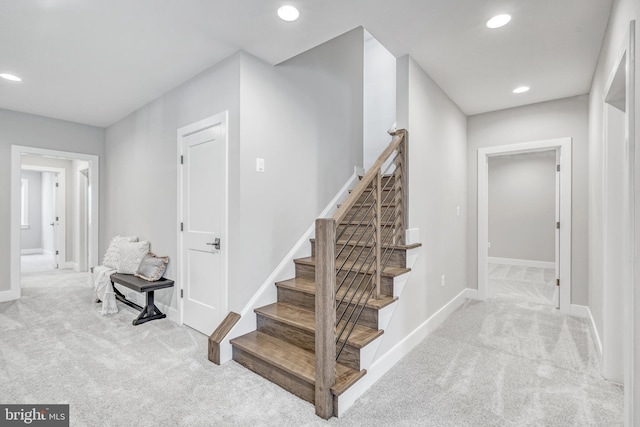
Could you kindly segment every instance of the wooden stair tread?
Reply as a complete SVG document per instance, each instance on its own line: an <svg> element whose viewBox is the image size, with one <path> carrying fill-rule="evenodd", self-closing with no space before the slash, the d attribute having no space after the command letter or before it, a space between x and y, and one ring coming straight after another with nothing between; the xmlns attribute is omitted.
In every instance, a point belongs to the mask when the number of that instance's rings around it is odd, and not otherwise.
<svg viewBox="0 0 640 427"><path fill-rule="evenodd" d="M276 320L315 334L315 313L311 311L285 303L277 302L272 304L258 308L254 310L257 314ZM347 341L348 345L359 349L362 348L383 334L383 330L377 330L356 324L351 335Z"/></svg>
<svg viewBox="0 0 640 427"><path fill-rule="evenodd" d="M413 243L415 244L404 245L406 244L384 245L381 246L382 249L386 249L394 247L398 250L409 250L421 247L423 245L420 243ZM357 243L353 242L349 242L345 240L338 240L335 244L342 246L346 244L359 247L362 246L370 247L373 246L373 243L365 243L361 242ZM315 244L315 237L310 239L311 244Z"/></svg>
<svg viewBox="0 0 640 427"><path fill-rule="evenodd" d="M314 386L315 382L315 357L314 353L272 336L258 331L254 331L231 340L231 344L254 356L292 375L297 377ZM336 382L331 389L332 393L339 396L364 375L367 370L357 371L336 362Z"/></svg>
<svg viewBox="0 0 640 427"><path fill-rule="evenodd" d="M389 277L393 278L412 271L408 268L396 267L390 266L386 266L381 273L382 276ZM303 264L313 266L315 266L315 257L306 257L302 258L294 259L294 263L299 264ZM344 268L351 268L354 264L346 263ZM358 269L359 265L355 265L354 271Z"/></svg>
<svg viewBox="0 0 640 427"><path fill-rule="evenodd" d="M298 277L275 283L278 288L285 288L305 293L311 295L315 295L316 291L316 286L315 281ZM371 298L365 306L375 309L381 309L394 302L399 298L390 296L382 296L378 299ZM341 290L337 292L337 300L345 294L345 292ZM347 293L347 298L351 298L355 291L351 291Z"/></svg>

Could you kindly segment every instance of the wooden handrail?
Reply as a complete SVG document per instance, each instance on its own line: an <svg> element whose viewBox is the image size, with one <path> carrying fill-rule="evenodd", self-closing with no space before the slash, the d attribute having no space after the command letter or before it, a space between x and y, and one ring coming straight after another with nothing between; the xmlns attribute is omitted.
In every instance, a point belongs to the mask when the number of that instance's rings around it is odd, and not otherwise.
<svg viewBox="0 0 640 427"><path fill-rule="evenodd" d="M332 217L316 219L315 247L316 251L315 344L315 399L316 415L326 419L333 417L333 396L330 388L335 384L336 363L365 306L371 297L378 299L381 293L381 274L392 254L395 245L403 244L406 227L407 149L407 130L399 130L392 133L392 141L362 178ZM340 299L341 310L336 304L336 290L348 282L342 292L343 298L350 292L354 295L359 293L358 301ZM370 199L371 207L363 210L364 202L359 207L355 206L368 188L371 192L365 201ZM336 249L338 226L343 230L340 234L341 250ZM393 194L393 200L383 200L383 195ZM389 204L393 207L388 215L387 211ZM339 319L336 314L336 308L341 312ZM356 230L350 234L346 231L350 228ZM356 276L362 278L354 285ZM341 346L337 351L335 346L342 342ZM336 258L342 259L337 267ZM342 252L349 244L351 249ZM362 248L354 254L355 247ZM336 331L337 322L342 326ZM384 175L390 170L393 175ZM342 279L338 285L338 274ZM390 246L392 251L387 255Z"/></svg>
<svg viewBox="0 0 640 427"><path fill-rule="evenodd" d="M375 177L377 173L390 156L406 138L407 130L401 129L392 133L393 137L392 141L375 162L368 170L363 177L354 188L348 197L337 210L333 217L339 224L351 209Z"/></svg>

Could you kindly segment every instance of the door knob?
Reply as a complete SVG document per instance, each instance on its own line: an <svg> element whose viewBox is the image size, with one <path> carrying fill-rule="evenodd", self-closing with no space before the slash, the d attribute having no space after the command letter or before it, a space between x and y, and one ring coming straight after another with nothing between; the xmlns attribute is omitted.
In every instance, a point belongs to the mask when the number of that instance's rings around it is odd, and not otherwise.
<svg viewBox="0 0 640 427"><path fill-rule="evenodd" d="M214 248L219 250L220 248L220 240L219 238L215 238L213 243L207 243L205 244L214 246Z"/></svg>

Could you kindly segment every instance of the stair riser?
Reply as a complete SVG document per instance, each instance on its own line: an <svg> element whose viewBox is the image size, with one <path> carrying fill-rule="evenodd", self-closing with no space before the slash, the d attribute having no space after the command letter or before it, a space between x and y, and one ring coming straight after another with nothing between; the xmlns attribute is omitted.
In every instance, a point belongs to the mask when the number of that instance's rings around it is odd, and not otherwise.
<svg viewBox="0 0 640 427"><path fill-rule="evenodd" d="M363 224L368 223L375 215L375 207L371 207L365 206L361 208L359 206L354 208L345 216L344 220L353 223L358 223L362 220ZM397 211L396 213L395 208L383 206L381 209L381 214L384 221L391 221L398 216Z"/></svg>
<svg viewBox="0 0 640 427"><path fill-rule="evenodd" d="M296 263L295 269L296 273L296 277L304 278L310 280L315 280L315 266L306 264L300 264ZM382 276L381 279L381 295L386 295L393 296L393 278ZM350 283L354 276L357 276L356 284L360 282L360 278L364 275L367 276L362 283L367 283L369 274L351 272L347 274L346 272L340 272L337 277L337 283L340 283L345 275L347 278L347 283Z"/></svg>
<svg viewBox="0 0 640 427"><path fill-rule="evenodd" d="M393 267L399 267L403 268L406 267L406 249L394 249L393 252L391 253L391 249L387 249L387 254L391 254L389 261L387 265ZM357 246L353 249L354 245L345 245L341 255L338 258L339 261L343 261L348 255L351 260L355 260L357 257L357 253L361 250L362 246ZM311 256L314 257L316 256L315 245L315 241L312 245L312 252ZM336 251L342 250L342 245L336 245ZM368 253L368 249L369 248L365 249L365 254ZM385 248L382 249L384 252Z"/></svg>
<svg viewBox="0 0 640 427"><path fill-rule="evenodd" d="M257 312L257 330L280 339L288 342L306 350L311 351L315 351L315 337L312 332L306 331L285 323L261 315ZM339 357L338 362L353 369L360 370L360 350L347 344ZM338 346L335 350L339 350Z"/></svg>
<svg viewBox="0 0 640 427"><path fill-rule="evenodd" d="M346 245L339 257L337 259L338 262L342 262L346 260L356 262L364 260L367 255L373 250L369 247L365 247L363 252L361 246L356 246L354 249L353 245ZM406 267L406 251L402 250L395 250L387 249L387 255L384 254L385 248L382 248L383 259L389 258L385 266L392 267L399 267L403 268Z"/></svg>
<svg viewBox="0 0 640 427"><path fill-rule="evenodd" d="M266 362L239 348L233 346L233 360L266 379L278 385L296 396L309 402L314 403L315 399L315 385L304 380Z"/></svg>
<svg viewBox="0 0 640 427"><path fill-rule="evenodd" d="M358 242L360 244L373 243L375 236L375 230L372 225L366 226L360 226L356 225L338 225L336 231L336 239L338 240ZM393 234L397 233L397 230L395 226L391 224L383 224L381 228L382 240L383 244L393 244Z"/></svg>
<svg viewBox="0 0 640 427"><path fill-rule="evenodd" d="M369 191L364 191L357 200L357 203L372 203L375 199L375 194L373 194ZM394 198L395 194L394 195L394 190L386 190L381 192L381 200L387 203L391 203Z"/></svg>
<svg viewBox="0 0 640 427"><path fill-rule="evenodd" d="M282 302L297 306L311 311L315 311L315 296L311 294L290 289L278 288L278 302ZM378 322L378 310L370 307L365 307L357 323L361 325L375 329L379 329ZM343 302L343 303L339 305L337 313L341 314L344 309L343 307L347 304ZM348 304L349 306L347 313L350 313L354 306L354 304ZM356 313L360 311L361 305L358 308Z"/></svg>

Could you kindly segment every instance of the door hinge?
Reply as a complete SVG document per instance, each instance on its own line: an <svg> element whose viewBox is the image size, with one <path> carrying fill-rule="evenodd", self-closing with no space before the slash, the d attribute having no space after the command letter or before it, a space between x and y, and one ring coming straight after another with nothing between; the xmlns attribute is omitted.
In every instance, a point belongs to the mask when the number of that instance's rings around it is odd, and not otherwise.
<svg viewBox="0 0 640 427"><path fill-rule="evenodd" d="M560 172L560 166L558 163L557 168L557 172Z"/></svg>
<svg viewBox="0 0 640 427"><path fill-rule="evenodd" d="M59 221L59 217L56 216L56 221Z"/></svg>
<svg viewBox="0 0 640 427"><path fill-rule="evenodd" d="M59 251L57 249L55 252L55 255L59 255Z"/></svg>
<svg viewBox="0 0 640 427"><path fill-rule="evenodd" d="M560 286L560 279L556 279L556 285L559 286Z"/></svg>
<svg viewBox="0 0 640 427"><path fill-rule="evenodd" d="M59 187L59 183L56 182L55 185L55 187Z"/></svg>
<svg viewBox="0 0 640 427"><path fill-rule="evenodd" d="M559 229L560 229L560 222L557 222L556 224L556 228Z"/></svg>
<svg viewBox="0 0 640 427"><path fill-rule="evenodd" d="M183 298L184 296L184 291L182 288L180 291L180 298Z"/></svg>
<svg viewBox="0 0 640 427"><path fill-rule="evenodd" d="M180 157L180 164L184 164L184 157L182 154Z"/></svg>
<svg viewBox="0 0 640 427"><path fill-rule="evenodd" d="M184 232L184 225L181 221L180 228L181 233L183 230Z"/></svg>

